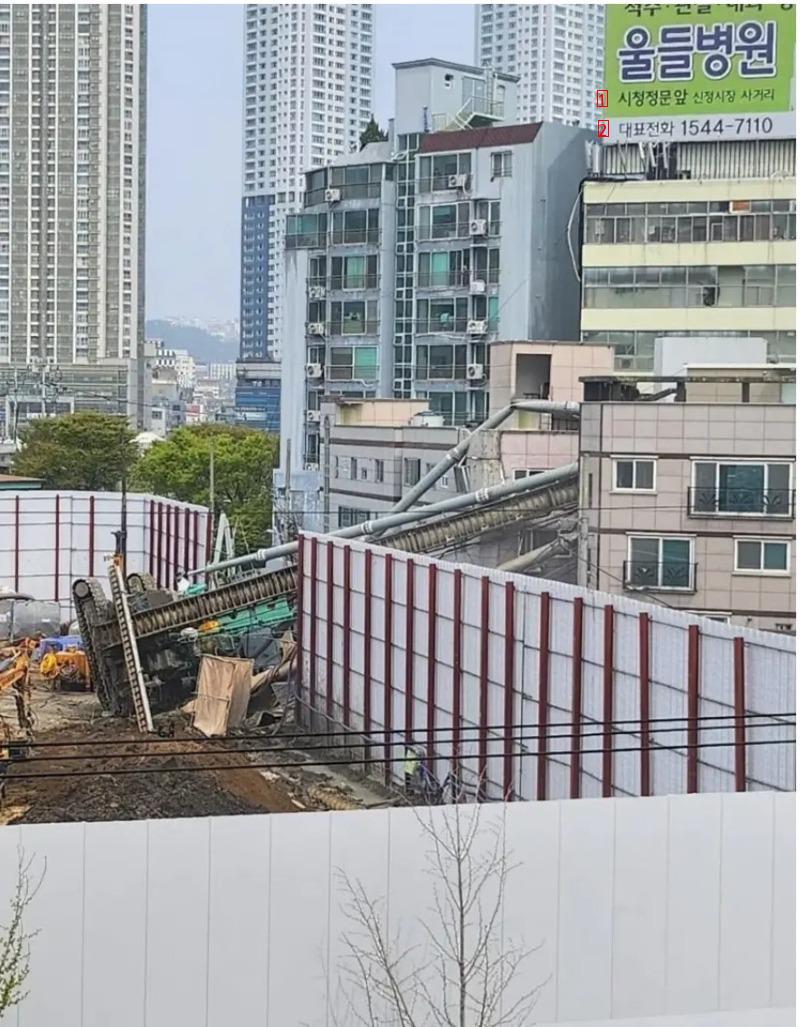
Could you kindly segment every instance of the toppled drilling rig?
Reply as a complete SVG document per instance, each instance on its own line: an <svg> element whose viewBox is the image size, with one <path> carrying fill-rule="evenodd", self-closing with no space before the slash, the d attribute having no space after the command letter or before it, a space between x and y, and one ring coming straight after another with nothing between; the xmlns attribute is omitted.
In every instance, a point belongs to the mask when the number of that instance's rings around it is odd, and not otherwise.
<svg viewBox="0 0 800 1027"><path fill-rule="evenodd" d="M194 694L200 659L204 654L253 657L256 672L265 669L264 659L275 638L294 622L295 573L291 568L232 581L215 589L182 596L158 587L149 575L136 573L126 577L126 600L141 673L152 712L175 709ZM106 597L98 579L78 579L73 584L73 594L80 631L85 644L97 696L102 706L116 715L127 716L136 711L126 656L124 616L120 616L119 603Z"/></svg>
<svg viewBox="0 0 800 1027"><path fill-rule="evenodd" d="M110 600L97 578L77 579L73 584L74 605L95 688L101 706L118 716L134 715L141 731L153 730L150 714L178 708L194 695L200 661L204 655L252 657L255 675L274 663L282 635L295 624L296 571L293 566L272 570L253 570L253 565L278 555L291 558L292 544L201 569L211 577L219 571L243 574L216 587L195 586L193 593L178 594L157 586L150 575L135 573L123 578L118 558L109 560ZM553 532L560 519L576 511L578 494L575 464L519 480L332 533L345 538L359 535L389 548L419 553L433 553L457 547L488 533L502 531L517 523ZM415 520L426 523L404 527Z"/></svg>

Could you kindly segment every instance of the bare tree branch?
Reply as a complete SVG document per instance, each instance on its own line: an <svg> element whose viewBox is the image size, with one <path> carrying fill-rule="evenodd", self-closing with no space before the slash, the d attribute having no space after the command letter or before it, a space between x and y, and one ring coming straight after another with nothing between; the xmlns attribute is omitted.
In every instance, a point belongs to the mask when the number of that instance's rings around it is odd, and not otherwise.
<svg viewBox="0 0 800 1027"><path fill-rule="evenodd" d="M399 933L389 942L383 901L369 898L362 884L339 871L338 876L344 895L342 911L350 926L343 935L344 953L339 964L340 980L347 981L347 1019L332 1018L337 1027L354 1024L364 1027L531 1027L534 1007L550 977L531 988L510 990L516 980L531 977L526 965L543 944L528 948L503 934L505 890L518 865L511 862L506 842L505 808L499 822L486 823L486 806L475 803L437 809L414 809L422 837L427 844L425 872L431 881L432 897L425 914L417 923L424 943L403 947Z"/></svg>

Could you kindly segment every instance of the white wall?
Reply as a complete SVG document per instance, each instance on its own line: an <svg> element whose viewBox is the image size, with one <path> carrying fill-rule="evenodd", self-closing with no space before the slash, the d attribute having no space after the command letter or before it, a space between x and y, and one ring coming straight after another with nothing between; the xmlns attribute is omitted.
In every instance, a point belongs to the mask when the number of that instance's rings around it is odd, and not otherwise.
<svg viewBox="0 0 800 1027"><path fill-rule="evenodd" d="M31 594L37 599L59 601L64 618L72 617L71 587L76 578L93 576L105 581L107 577L105 556L115 551L114 531L120 530L121 494L105 492L51 491L0 491L0 585ZM151 573L167 587L174 587L177 568L183 568L187 550L189 567L202 566L206 561L207 524L208 514L206 508L146 494L130 493L127 497L127 572L139 571ZM175 535L179 557L175 560Z"/></svg>
<svg viewBox="0 0 800 1027"><path fill-rule="evenodd" d="M388 726L394 780L402 780L402 747L408 709L410 734L427 749L439 780L457 763L469 784L479 775L477 726L485 733L487 795L499 799L510 789L520 799L536 797L539 723L540 624L546 593L550 598L549 677L546 720L550 730L546 798L570 796L572 729L582 734L577 791L582 798L602 795L604 728L627 722L612 738L611 795L642 794L641 730L641 615L647 615L650 656L645 672L649 682L651 795L689 791L687 739L690 625L699 633L697 739L712 746L696 750L698 791L732 791L736 787L733 722L699 719L735 713L735 638L741 638L744 652L744 708L750 713L775 714L794 711L795 639L756 630L735 628L668 608L548 580L460 565L337 539L303 537L302 699L314 712L313 725L324 728L327 718L372 735L371 758L381 758ZM748 725L744 756L746 788L794 788L794 746L757 743L791 737L785 729ZM454 620L462 623L460 691L462 716L454 718ZM575 710L574 625L578 603L583 609L580 668L581 701ZM365 728L365 617L368 603L371 614L370 720ZM385 595L391 591L390 702L386 703ZM606 608L613 611L613 659L606 660ZM407 575L413 568L412 640L408 640ZM433 704L430 700L428 632L434 628ZM612 688L612 718L604 718L605 668ZM507 585L514 587L511 632L506 631ZM454 618L454 593L459 575L462 589L460 617ZM429 581L436 572L436 607L429 607ZM463 729L459 759L455 755L453 726ZM485 678L480 669L483 638L489 645ZM328 587L328 546L333 546L333 573ZM511 751L511 779L507 781L503 754ZM432 705L435 734L428 734L428 708ZM367 559L372 567L371 590L366 592ZM349 606L350 629L345 640L345 604ZM510 650L514 667L507 679L506 656ZM345 709L345 676L349 684L349 711ZM485 688L485 719L481 718L480 699ZM349 673L345 675L345 644L349 647ZM349 589L345 589L346 561L350 564ZM413 700L406 706L409 680ZM329 644L331 693L328 701ZM387 584L387 557L393 570Z"/></svg>
<svg viewBox="0 0 800 1027"><path fill-rule="evenodd" d="M334 993L346 932L337 869L363 884L369 897L388 901L388 923L405 941L425 944L420 921L430 922L431 886L423 868L427 849L412 809L3 828L0 832L0 913L14 884L18 844L47 873L29 912L26 927L41 931L33 941L30 995L8 1025L36 1027L335 1027L325 1004ZM535 1023L633 1027L785 1027L794 1022L794 795L761 793L624 800L525 803L481 806L486 831L496 830L502 817L515 869L505 896L504 937L539 950L525 967L527 985L545 983L535 1011ZM454 815L450 807L431 811L434 818Z"/></svg>

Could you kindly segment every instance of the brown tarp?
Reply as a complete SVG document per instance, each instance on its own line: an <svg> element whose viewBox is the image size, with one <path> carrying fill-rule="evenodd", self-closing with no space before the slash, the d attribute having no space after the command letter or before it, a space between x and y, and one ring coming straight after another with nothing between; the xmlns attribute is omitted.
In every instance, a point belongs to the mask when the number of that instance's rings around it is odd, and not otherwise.
<svg viewBox="0 0 800 1027"><path fill-rule="evenodd" d="M207 736L225 736L228 729L240 726L245 715L250 694L253 665L252 659L245 659L204 655L201 659L197 682L197 696L194 706L194 727Z"/></svg>

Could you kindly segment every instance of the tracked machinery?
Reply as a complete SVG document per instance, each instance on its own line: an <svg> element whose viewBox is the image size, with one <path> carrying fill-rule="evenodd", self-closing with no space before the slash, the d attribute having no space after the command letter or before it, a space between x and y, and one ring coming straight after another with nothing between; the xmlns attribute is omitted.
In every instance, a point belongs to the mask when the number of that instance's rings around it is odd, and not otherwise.
<svg viewBox="0 0 800 1027"><path fill-rule="evenodd" d="M123 577L118 558L109 558L110 599L97 578L77 579L73 584L74 605L96 692L103 707L119 716L135 715L140 731L152 730L151 714L176 708L194 694L200 658L205 654L252 657L256 673L266 668L278 650L277 641L295 622L296 568L291 565L274 570L263 570L266 561L280 557L292 561L297 547L290 544L205 567L208 578L221 573L241 575L214 587L196 586L182 595L157 586L150 575L136 573ZM342 538L360 536L386 547L417 553L435 553L468 543L485 533L503 530L518 522L548 528L564 515L574 513L577 505L577 469L574 464L521 481L516 481L331 533ZM426 523L405 526L416 519Z"/></svg>

